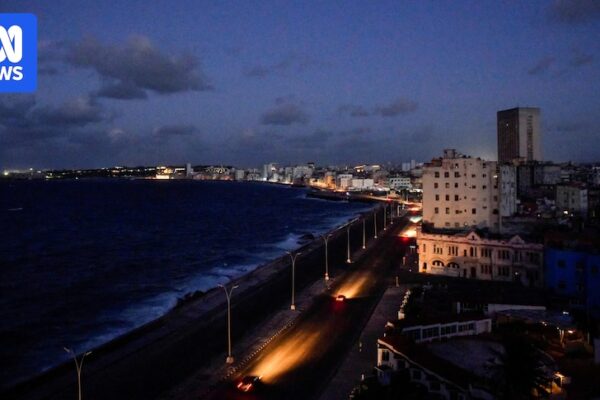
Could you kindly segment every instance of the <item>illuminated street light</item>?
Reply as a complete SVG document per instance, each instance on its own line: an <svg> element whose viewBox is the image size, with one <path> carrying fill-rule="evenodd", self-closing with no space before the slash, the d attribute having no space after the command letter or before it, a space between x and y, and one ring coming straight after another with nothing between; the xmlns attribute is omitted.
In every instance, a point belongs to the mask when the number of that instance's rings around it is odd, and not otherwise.
<svg viewBox="0 0 600 400"><path fill-rule="evenodd" d="M351 224L349 224L347 228L347 258L346 262L349 263L353 262L351 261L350 242L350 230Z"/></svg>
<svg viewBox="0 0 600 400"><path fill-rule="evenodd" d="M290 309L293 310L297 309L296 308L295 303L295 264L297 257L302 253L300 252L293 254L292 252L288 252L289 255L292 261L292 296Z"/></svg>
<svg viewBox="0 0 600 400"><path fill-rule="evenodd" d="M84 353L78 361L76 354L73 350L66 347L62 347L66 352L72 356L76 366L78 386L78 399L81 400L82 398L81 374L81 373L83 362L85 357L91 355L92 353L91 351Z"/></svg>
<svg viewBox="0 0 600 400"><path fill-rule="evenodd" d="M376 213L377 213L375 210L374 215L374 239L377 239L378 238L377 233L377 224Z"/></svg>
<svg viewBox="0 0 600 400"><path fill-rule="evenodd" d="M325 246L325 274L324 278L326 282L327 281L329 280L328 267L328 241L331 235L322 235L321 237L323 238Z"/></svg>
<svg viewBox="0 0 600 400"><path fill-rule="evenodd" d="M363 217L363 221L362 219L363 225L363 237L362 235L363 240L362 245L362 249L366 249L366 218Z"/></svg>
<svg viewBox="0 0 600 400"><path fill-rule="evenodd" d="M238 288L238 285L232 286L229 292L224 285L219 285L224 291L226 295L227 299L227 307L228 305L227 314L227 319L228 341L228 355L226 361L227 364L231 364L235 361L232 355L231 332L231 296L234 289Z"/></svg>

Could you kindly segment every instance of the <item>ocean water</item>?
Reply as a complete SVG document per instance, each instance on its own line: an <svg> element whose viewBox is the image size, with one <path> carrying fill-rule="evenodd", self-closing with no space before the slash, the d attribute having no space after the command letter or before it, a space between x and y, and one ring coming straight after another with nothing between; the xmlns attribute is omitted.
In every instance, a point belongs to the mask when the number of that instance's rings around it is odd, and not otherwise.
<svg viewBox="0 0 600 400"><path fill-rule="evenodd" d="M0 181L0 359L4 360L0 373L0 386L5 386L67 360L63 345L81 351L92 348L164 314L185 294L197 290L206 290L242 274L298 246L298 238L306 233L319 234L343 223L369 207L364 204L325 201L306 198L304 189L256 183L126 180L83 180L77 181Z"/></svg>

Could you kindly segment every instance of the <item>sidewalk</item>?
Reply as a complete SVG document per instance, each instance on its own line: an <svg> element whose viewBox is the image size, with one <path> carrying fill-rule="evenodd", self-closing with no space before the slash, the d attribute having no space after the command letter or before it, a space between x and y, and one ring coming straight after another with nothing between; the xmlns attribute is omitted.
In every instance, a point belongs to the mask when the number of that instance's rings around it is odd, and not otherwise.
<svg viewBox="0 0 600 400"><path fill-rule="evenodd" d="M346 356L335 375L320 397L320 400L338 400L347 399L353 387L357 385L361 379L361 374L368 376L371 372L377 361L377 339L383 335L385 324L390 320L397 319L397 313L402 302L406 290L408 289L409 285L401 285L398 287L390 287L387 289L361 334L360 342L355 345Z"/></svg>

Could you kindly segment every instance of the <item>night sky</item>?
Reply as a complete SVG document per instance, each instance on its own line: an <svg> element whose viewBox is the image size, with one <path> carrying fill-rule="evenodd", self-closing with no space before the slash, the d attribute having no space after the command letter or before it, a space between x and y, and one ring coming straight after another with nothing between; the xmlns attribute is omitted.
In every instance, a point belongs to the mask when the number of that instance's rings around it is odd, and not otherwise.
<svg viewBox="0 0 600 400"><path fill-rule="evenodd" d="M440 154L448 146L469 154L496 160L496 111L517 106L534 106L542 108L542 136L544 159L558 161L600 161L600 1L355 1L298 2L238 1L16 1L0 2L0 12L31 12L38 16L39 46L39 83L35 95L0 95L0 168L48 168L191 163L195 164L224 163L243 167L258 166L266 162L335 164L403 162L412 159L423 161Z"/></svg>

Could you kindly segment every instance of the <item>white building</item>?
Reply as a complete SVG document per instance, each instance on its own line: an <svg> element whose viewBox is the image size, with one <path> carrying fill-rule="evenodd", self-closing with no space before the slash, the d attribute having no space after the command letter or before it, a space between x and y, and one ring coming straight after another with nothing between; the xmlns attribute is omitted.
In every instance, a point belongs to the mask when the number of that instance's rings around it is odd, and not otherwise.
<svg viewBox="0 0 600 400"><path fill-rule="evenodd" d="M573 183L575 184L564 184L556 186L556 206L561 211L573 213L581 215L587 215L588 209L588 193L587 188L583 185Z"/></svg>
<svg viewBox="0 0 600 400"><path fill-rule="evenodd" d="M494 231L499 231L499 199L498 180L496 170L496 162L485 161L479 158L473 158L461 155L453 149L446 149L443 158L434 159L424 166L422 179L423 185L423 221L432 225L436 228L462 228L471 227L488 228Z"/></svg>
<svg viewBox="0 0 600 400"><path fill-rule="evenodd" d="M543 244L527 242L517 235L507 238L491 238L483 236L474 231L458 233L426 233L421 229L417 229L417 237L419 260L419 272L426 273L483 280L504 281L520 281L523 285L542 287L543 283Z"/></svg>
<svg viewBox="0 0 600 400"><path fill-rule="evenodd" d="M345 190L349 188L352 184L352 180L353 176L352 174L338 174L336 178L336 186L338 189Z"/></svg>
<svg viewBox="0 0 600 400"><path fill-rule="evenodd" d="M263 180L268 181L273 177L273 174L277 172L277 168L276 164L272 163L267 164L263 165L263 172L262 176Z"/></svg>
<svg viewBox="0 0 600 400"><path fill-rule="evenodd" d="M374 180L372 179L368 179L358 178L360 179L352 178L351 188L355 190L368 190L373 188L374 186Z"/></svg>
<svg viewBox="0 0 600 400"><path fill-rule="evenodd" d="M242 181L244 180L246 175L246 171L242 169L236 169L235 172L235 180L238 181Z"/></svg>
<svg viewBox="0 0 600 400"><path fill-rule="evenodd" d="M293 168L292 176L294 178L292 179L309 178L312 176L314 169L307 165L301 165Z"/></svg>
<svg viewBox="0 0 600 400"><path fill-rule="evenodd" d="M411 178L409 177L399 176L395 176L393 177L389 177L388 180L388 186L392 189L399 190L406 189L410 190L412 187Z"/></svg>

